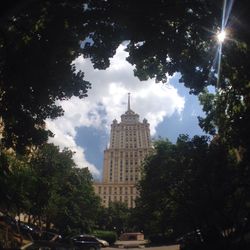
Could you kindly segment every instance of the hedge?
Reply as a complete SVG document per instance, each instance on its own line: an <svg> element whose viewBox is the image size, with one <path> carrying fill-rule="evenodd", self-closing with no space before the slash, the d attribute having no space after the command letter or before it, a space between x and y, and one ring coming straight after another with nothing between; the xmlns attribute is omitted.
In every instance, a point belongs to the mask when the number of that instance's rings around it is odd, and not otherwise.
<svg viewBox="0 0 250 250"><path fill-rule="evenodd" d="M117 236L116 232L112 231L97 230L93 232L94 235L99 238L105 240L111 245L115 242L116 242L117 238Z"/></svg>

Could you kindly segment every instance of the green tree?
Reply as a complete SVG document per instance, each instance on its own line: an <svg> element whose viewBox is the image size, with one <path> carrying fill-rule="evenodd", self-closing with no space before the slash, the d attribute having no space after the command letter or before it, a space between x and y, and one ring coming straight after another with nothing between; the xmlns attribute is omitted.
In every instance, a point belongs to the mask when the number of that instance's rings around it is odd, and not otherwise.
<svg viewBox="0 0 250 250"><path fill-rule="evenodd" d="M111 202L108 208L104 208L104 207L100 210L98 218L98 226L102 229L113 231L116 231L119 236L122 232L128 231L130 230L129 217L130 219L131 209L129 209L125 203L117 202Z"/></svg>
<svg viewBox="0 0 250 250"><path fill-rule="evenodd" d="M65 148L61 153L58 147L51 144L46 144L39 149L39 150L32 159L30 163L36 177L32 192L30 192L32 196L33 205L30 211L30 214L36 217L40 223L45 222L48 228L52 224L63 233L69 233L72 231L79 232L89 232L95 224L96 212L100 203L99 198L94 193L92 182L92 177L87 168L81 169L75 168L75 164L72 159L73 152Z"/></svg>
<svg viewBox="0 0 250 250"><path fill-rule="evenodd" d="M220 30L223 1L167 1L156 0L147 2L143 1L112 1L79 0L77 1L47 1L43 2L31 1L15 4L8 4L2 11L0 46L1 60L0 67L1 79L0 86L1 100L0 113L5 126L3 143L8 147L16 147L21 149L28 144L39 144L45 141L48 135L44 130L44 121L47 117L54 118L62 113L62 109L56 105L55 101L69 98L73 95L83 97L90 86L83 78L83 72L76 72L72 61L79 56L90 57L95 67L103 70L109 66L109 59L114 55L117 48L123 41L129 41L127 48L129 55L127 59L130 63L135 65L135 75L142 80L155 77L157 81L166 81L167 74L171 75L175 72L181 72L181 81L194 93L199 93L208 85L217 85L216 76L217 72L213 64L217 43L214 33ZM234 41L227 41L223 47L222 68L220 75L220 87L224 90L230 88L236 90L230 98L234 98L239 94L247 104L249 90L248 84L249 74L248 70L249 40L246 30L249 20L246 0L242 0L234 3L229 19L231 36ZM249 120L244 115L243 126ZM238 17L242 26L235 21Z"/></svg>
<svg viewBox="0 0 250 250"><path fill-rule="evenodd" d="M16 214L18 215L29 210L32 205L28 198L29 192L32 188L33 180L33 173L27 160L28 159L24 157L16 156L13 152L3 151L1 153L1 163L2 163L0 171L0 195L1 199L0 208L9 212L14 215Z"/></svg>
<svg viewBox="0 0 250 250"><path fill-rule="evenodd" d="M250 141L248 133L249 121L249 51L250 37L247 28L249 24L248 0L235 1L228 20L229 38L223 45L220 73L214 63L214 56L218 45L214 34L220 29L223 1L202 1L198 0L186 1L136 1L108 0L102 1L90 0L78 1L47 1L41 2L31 1L7 4L7 10L3 6L0 28L0 118L2 134L1 143L4 147L11 147L21 152L29 145L39 145L45 142L50 134L44 127L46 118L53 118L63 114L62 108L56 105L56 100L63 100L75 96L83 97L90 86L83 78L83 72L76 72L72 61L80 55L91 58L95 68L104 69L109 66L109 60L115 53L117 47L124 41L128 41L127 50L129 54L127 60L135 66L135 75L142 80L155 77L157 81L166 81L167 73L171 75L175 72L181 72L181 81L195 94L202 93L209 84L217 87L216 96L206 94L200 97L207 117L200 119L200 124L207 132L218 133L217 138L227 147L226 152L235 152L238 156L238 168L241 179L236 172L233 179L241 183L235 186L242 188L245 197L249 197L249 184ZM210 154L211 146L206 152L206 146L201 143L204 155ZM184 172L186 180L189 172L195 171L192 169ZM187 142L182 145L190 153ZM249 218L249 209L242 212ZM198 160L195 156L195 164L189 166L198 166ZM243 206L247 208L248 198ZM157 218L163 216L160 212ZM224 160L219 158L218 162ZM232 203L237 208L236 203Z"/></svg>
<svg viewBox="0 0 250 250"><path fill-rule="evenodd" d="M92 231L96 226L97 220L97 215L99 210L100 204L100 199L95 195L92 181L92 177L87 168L81 169L73 168L68 177L64 179L65 183L57 195L61 198L57 203L57 208L55 216L53 218L53 222L58 229L64 234L81 233L88 233Z"/></svg>
<svg viewBox="0 0 250 250"><path fill-rule="evenodd" d="M166 184L170 179L167 174L175 176L174 175L176 160L172 157L175 153L175 148L173 144L167 140L157 141L155 145L156 153L148 157L144 162L143 171L143 175L142 179L139 184L140 197L136 203L136 207L134 212L137 219L137 223L144 232L148 235L155 235L160 234L164 236L167 232L172 226L172 220L171 222L173 208L174 206L173 202L168 196L166 191L167 189ZM170 161L171 165L167 163Z"/></svg>
<svg viewBox="0 0 250 250"><path fill-rule="evenodd" d="M145 219L143 223L144 228L147 233L160 234L167 234L171 231L178 234L200 229L205 236L204 240L206 245L211 247L212 243L217 245L218 249L227 249L232 242L226 235L227 230L234 228L239 233L244 219L248 214L248 208L246 203L244 202L248 194L248 190L242 185L241 173L240 166L236 159L234 152L228 152L228 149L218 139L214 139L210 144L208 138L195 136L192 140L185 136L180 136L176 144L172 144L167 141L160 141L155 144L155 154L149 157L145 163L144 171L144 175L140 183L140 188L141 196L138 200L137 207L138 213L143 214Z"/></svg>
<svg viewBox="0 0 250 250"><path fill-rule="evenodd" d="M87 168L76 168L72 159L73 153L67 149L60 151L58 147L52 144L45 144L34 153L32 157L26 158L8 153L5 154L5 160L8 161L7 165L12 167L7 168L8 172L1 172L0 178L1 182L1 202L0 207L6 210L13 215L25 214L29 216L29 222L38 224L41 227L51 228L52 226L63 234L89 232L96 226L97 215L100 205L100 199L96 196L94 192L91 174Z"/></svg>
<svg viewBox="0 0 250 250"><path fill-rule="evenodd" d="M23 153L27 146L40 145L47 141L48 136L52 134L45 129L45 118L54 118L63 115L63 110L55 101L68 99L74 95L83 98L90 87L89 83L83 80L84 74L80 71L76 72L75 66L71 62L80 55L80 49L79 42L86 36L79 36L82 31L82 1L75 2L73 5L63 1L29 2L22 1L14 5L10 4L1 19L0 53L1 57L0 61L0 116L4 126L2 144L8 148L12 147Z"/></svg>

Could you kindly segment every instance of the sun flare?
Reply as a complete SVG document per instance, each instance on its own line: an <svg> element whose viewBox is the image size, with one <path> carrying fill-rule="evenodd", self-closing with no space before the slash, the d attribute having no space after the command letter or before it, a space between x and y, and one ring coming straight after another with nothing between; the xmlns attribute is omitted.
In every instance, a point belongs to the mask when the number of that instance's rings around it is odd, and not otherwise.
<svg viewBox="0 0 250 250"><path fill-rule="evenodd" d="M219 43L223 43L226 38L226 32L227 31L223 30L217 34L217 38Z"/></svg>

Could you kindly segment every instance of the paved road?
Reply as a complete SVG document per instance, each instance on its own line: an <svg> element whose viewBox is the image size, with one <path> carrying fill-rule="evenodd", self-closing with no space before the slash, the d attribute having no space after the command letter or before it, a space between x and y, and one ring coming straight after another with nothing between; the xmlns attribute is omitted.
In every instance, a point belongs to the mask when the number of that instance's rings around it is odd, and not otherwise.
<svg viewBox="0 0 250 250"><path fill-rule="evenodd" d="M137 248L139 247L135 248L121 248L113 247L101 248L104 250L123 250L121 249L127 250L125 249L130 250L144 250L142 249L149 250L179 250L179 245L174 245L170 246L161 246L153 247Z"/></svg>

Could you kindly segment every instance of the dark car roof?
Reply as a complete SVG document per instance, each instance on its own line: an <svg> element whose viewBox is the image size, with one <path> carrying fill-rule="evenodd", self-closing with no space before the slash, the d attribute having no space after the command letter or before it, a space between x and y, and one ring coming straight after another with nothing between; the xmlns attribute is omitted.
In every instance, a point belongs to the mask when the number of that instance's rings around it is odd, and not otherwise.
<svg viewBox="0 0 250 250"><path fill-rule="evenodd" d="M34 247L50 247L55 248L55 247L59 249L60 249L61 246L64 250L66 246L66 249L74 249L74 246L71 245L63 242L64 243L58 242L49 241L37 240L39 241L35 241L27 246L28 247L21 248L24 249L34 249Z"/></svg>
<svg viewBox="0 0 250 250"><path fill-rule="evenodd" d="M94 237L95 239L95 236L93 235L83 234L79 234L81 235L76 235L72 237L78 236L76 237Z"/></svg>

